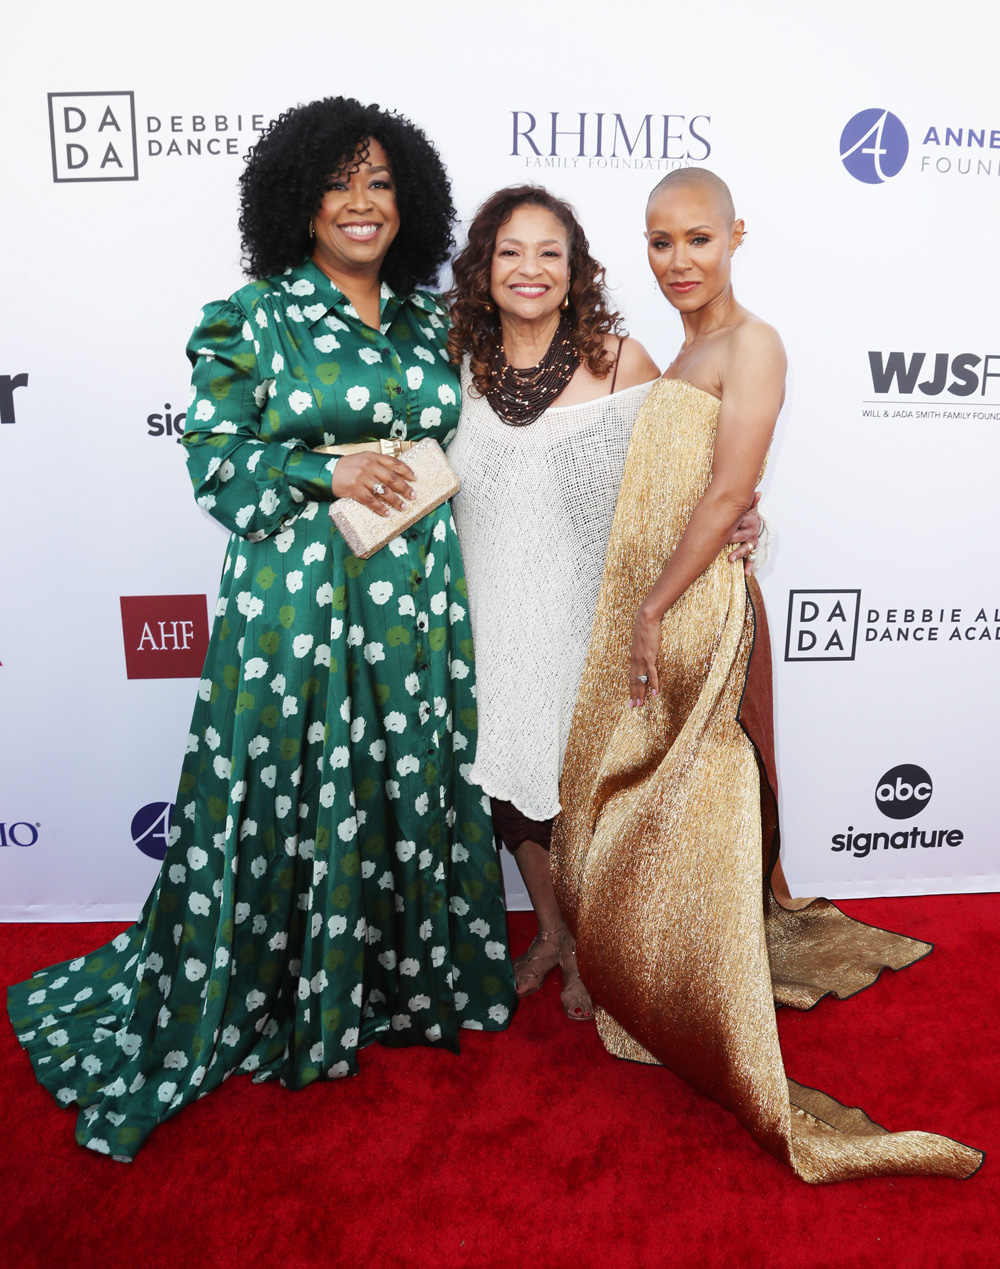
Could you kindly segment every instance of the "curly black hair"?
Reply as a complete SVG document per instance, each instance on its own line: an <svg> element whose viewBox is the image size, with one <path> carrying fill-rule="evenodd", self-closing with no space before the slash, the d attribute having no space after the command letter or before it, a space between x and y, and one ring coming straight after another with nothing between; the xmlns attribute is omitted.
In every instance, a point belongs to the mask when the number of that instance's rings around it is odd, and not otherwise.
<svg viewBox="0 0 1000 1269"><path fill-rule="evenodd" d="M401 227L384 260L380 275L400 296L410 294L417 285L433 285L453 246L452 226L455 218L450 183L440 156L422 131L402 115L340 96L321 99L286 111L273 121L248 155L241 179L240 227L244 270L251 278L269 277L300 263L312 250L308 223L322 203L329 176L360 161L368 138L375 138L385 150L391 166Z"/></svg>

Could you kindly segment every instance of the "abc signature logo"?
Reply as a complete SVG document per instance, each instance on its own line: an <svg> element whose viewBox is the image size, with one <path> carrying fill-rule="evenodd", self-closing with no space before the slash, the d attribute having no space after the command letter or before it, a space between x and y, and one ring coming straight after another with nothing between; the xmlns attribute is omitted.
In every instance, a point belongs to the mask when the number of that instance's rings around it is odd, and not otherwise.
<svg viewBox="0 0 1000 1269"><path fill-rule="evenodd" d="M131 823L131 834L135 845L143 853L156 860L162 860L166 852L174 807L173 803L157 802L141 807L135 814Z"/></svg>
<svg viewBox="0 0 1000 1269"><path fill-rule="evenodd" d="M857 113L847 123L840 137L840 157L847 171L858 181L868 184L880 184L897 175L902 168L908 155L909 143L905 127L897 116L884 109L872 108Z"/></svg>
<svg viewBox="0 0 1000 1269"><path fill-rule="evenodd" d="M911 764L902 764L892 768L883 775L876 786L875 797L877 808L888 817L899 820L910 818L923 810L930 800L933 790L932 778L924 768Z"/></svg>

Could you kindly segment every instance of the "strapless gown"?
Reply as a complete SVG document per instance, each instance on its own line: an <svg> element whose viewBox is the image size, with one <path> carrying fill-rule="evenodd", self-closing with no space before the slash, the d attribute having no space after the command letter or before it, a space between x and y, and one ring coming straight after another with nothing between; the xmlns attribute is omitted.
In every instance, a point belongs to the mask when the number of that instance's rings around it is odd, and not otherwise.
<svg viewBox="0 0 1000 1269"><path fill-rule="evenodd" d="M949 1138L917 1131L889 1133L860 1111L786 1078L776 1028L775 1003L808 1008L829 992L843 998L871 984L886 967L899 969L930 953L931 945L855 922L822 898L794 913L775 903L768 879L778 849L771 713L770 654L762 598L725 549L663 617L659 697L639 711L628 708L628 671L634 614L677 544L710 479L719 400L681 380L656 382L635 423L614 521L592 638L568 744L552 850L556 895L577 941L579 969L595 1000L599 1033L608 1051L622 1058L664 1064L734 1113L756 1141L812 1183L879 1175L932 1174L964 1178L979 1168L982 1154Z"/></svg>

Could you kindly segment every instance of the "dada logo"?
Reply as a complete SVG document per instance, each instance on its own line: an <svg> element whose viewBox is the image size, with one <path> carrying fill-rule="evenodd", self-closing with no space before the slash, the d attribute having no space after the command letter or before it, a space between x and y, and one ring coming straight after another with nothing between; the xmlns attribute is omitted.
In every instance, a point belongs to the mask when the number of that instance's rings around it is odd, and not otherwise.
<svg viewBox="0 0 1000 1269"><path fill-rule="evenodd" d="M200 676L208 646L207 602L205 595L181 595L177 596L133 596L120 598L127 675L128 679L151 678L183 678Z"/></svg>
<svg viewBox="0 0 1000 1269"><path fill-rule="evenodd" d="M174 808L172 803L156 802L142 807L134 814L130 828L133 842L140 851L153 859L162 860L166 853Z"/></svg>
<svg viewBox="0 0 1000 1269"><path fill-rule="evenodd" d="M55 182L112 180L137 180L137 142L134 95L131 91L112 92L48 93L53 178Z"/></svg>
<svg viewBox="0 0 1000 1269"><path fill-rule="evenodd" d="M847 171L858 181L868 184L880 184L897 175L906 161L909 145L906 129L898 117L885 109L871 108L855 114L844 127L840 140L840 157Z"/></svg>
<svg viewBox="0 0 1000 1269"><path fill-rule="evenodd" d="M785 661L854 661L856 652L861 590L802 589L790 590L786 632Z"/></svg>

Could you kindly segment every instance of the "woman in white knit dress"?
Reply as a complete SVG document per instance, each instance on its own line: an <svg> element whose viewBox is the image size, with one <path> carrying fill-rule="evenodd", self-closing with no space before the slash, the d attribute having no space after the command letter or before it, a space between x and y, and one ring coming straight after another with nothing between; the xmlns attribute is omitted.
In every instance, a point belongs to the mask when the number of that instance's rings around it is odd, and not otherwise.
<svg viewBox="0 0 1000 1269"><path fill-rule="evenodd" d="M496 833L513 852L540 926L528 952L513 963L519 996L538 991L547 972L559 963L565 980L562 1001L567 1017L586 1022L594 1012L576 968L573 939L560 915L549 873L548 846L552 822L560 808L558 792L564 752L591 631L614 509L633 422L659 370L640 343L621 334L620 318L609 308L600 267L571 208L539 187L523 186L499 191L482 205L470 229L468 245L455 260L449 351L462 365L462 415L448 454L463 483L453 505L466 571L476 656L478 736L472 779L490 796ZM759 522L754 511L733 535L735 559L750 553Z"/></svg>

